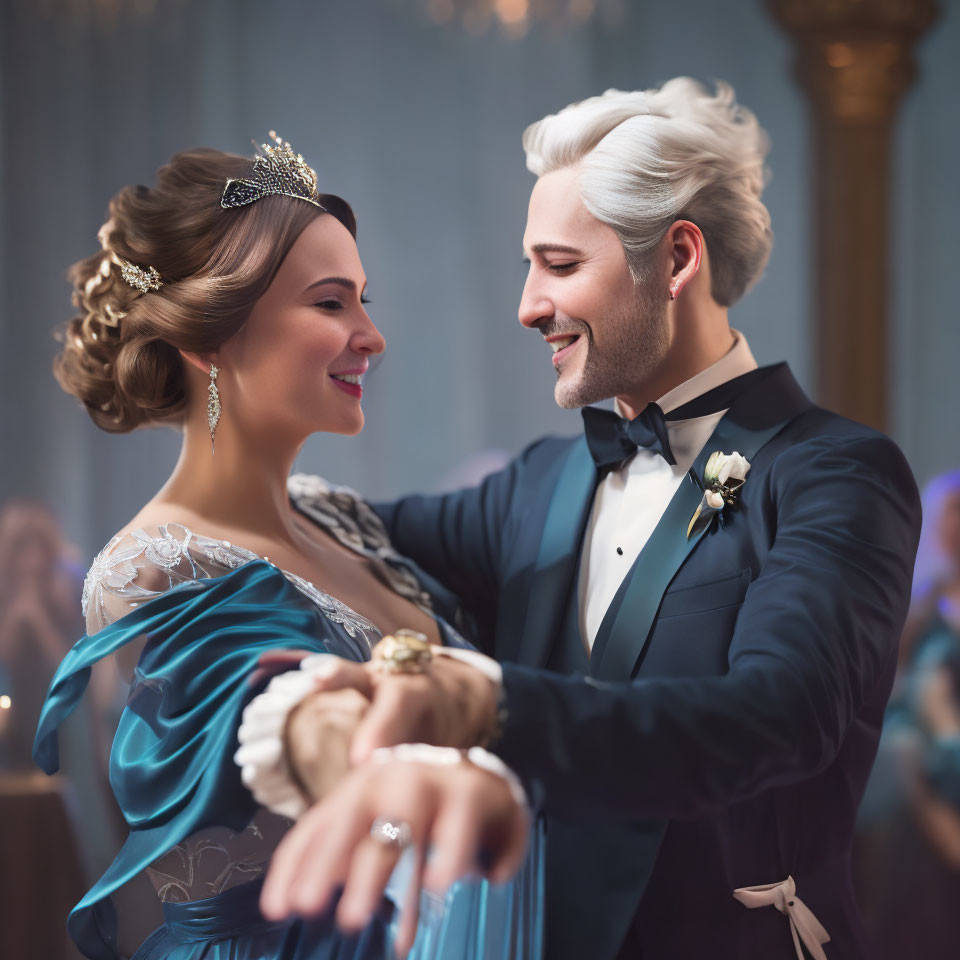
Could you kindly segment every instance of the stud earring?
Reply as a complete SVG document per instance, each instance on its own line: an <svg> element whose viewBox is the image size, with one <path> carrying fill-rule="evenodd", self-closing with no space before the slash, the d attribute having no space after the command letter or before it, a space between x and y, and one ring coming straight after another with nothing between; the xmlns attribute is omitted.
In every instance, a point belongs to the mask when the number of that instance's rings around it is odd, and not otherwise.
<svg viewBox="0 0 960 960"><path fill-rule="evenodd" d="M211 454L215 454L215 436L216 428L221 418L222 409L219 391L216 382L220 370L212 363L210 367L208 391L207 414L211 440Z"/></svg>

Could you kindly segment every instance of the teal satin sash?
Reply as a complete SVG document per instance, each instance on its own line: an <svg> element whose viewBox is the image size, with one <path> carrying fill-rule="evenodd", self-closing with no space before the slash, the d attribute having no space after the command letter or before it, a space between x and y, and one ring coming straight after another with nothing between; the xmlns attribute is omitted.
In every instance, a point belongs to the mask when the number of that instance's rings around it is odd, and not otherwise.
<svg viewBox="0 0 960 960"><path fill-rule="evenodd" d="M256 560L220 578L185 583L147 603L92 636L83 637L72 649L55 673L40 719L34 749L35 762L48 774L59 767L57 729L82 699L93 664L135 640L146 637L129 700L118 725L110 760L110 782L131 832L115 860L70 914L67 928L87 957L110 960L116 956L116 922L109 896L182 839L207 826L220 825L239 832L249 823L257 808L232 759L242 710L255 691L246 684L262 652L287 647L334 653L357 661L369 655L361 637L351 638L341 626L331 622L272 565Z"/></svg>

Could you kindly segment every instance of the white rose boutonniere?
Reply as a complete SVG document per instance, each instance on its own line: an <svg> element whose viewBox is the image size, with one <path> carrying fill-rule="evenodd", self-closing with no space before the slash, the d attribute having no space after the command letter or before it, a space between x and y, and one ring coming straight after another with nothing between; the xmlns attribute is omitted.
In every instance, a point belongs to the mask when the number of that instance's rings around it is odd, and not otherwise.
<svg viewBox="0 0 960 960"><path fill-rule="evenodd" d="M687 535L689 539L699 519L704 516L706 524L727 505L733 505L750 469L750 464L747 459L737 452L726 454L716 450L709 458L704 471L704 491L702 499L688 526Z"/></svg>

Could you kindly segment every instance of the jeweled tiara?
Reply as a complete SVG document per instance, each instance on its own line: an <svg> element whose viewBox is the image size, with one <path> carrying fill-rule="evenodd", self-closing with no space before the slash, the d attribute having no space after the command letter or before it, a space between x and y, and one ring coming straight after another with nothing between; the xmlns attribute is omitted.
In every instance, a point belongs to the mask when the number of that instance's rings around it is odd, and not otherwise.
<svg viewBox="0 0 960 960"><path fill-rule="evenodd" d="M304 200L324 210L318 199L317 175L300 154L295 154L290 143L281 139L273 130L268 134L273 143L260 144L263 154L253 157L253 172L250 178L227 179L221 199L221 206L228 209L246 206L267 195L282 195ZM110 252L110 259L120 267L123 280L141 294L160 289L163 284L160 274L153 266L140 267ZM109 272L109 265L87 283L89 294L91 284L98 284ZM99 236L104 249L108 249L105 224ZM119 311L111 319L114 324L126 314Z"/></svg>
<svg viewBox="0 0 960 960"><path fill-rule="evenodd" d="M227 179L221 199L221 207L230 209L248 205L268 195L282 195L307 201L321 209L325 209L318 199L317 175L300 154L295 154L289 142L282 140L273 130L268 134L273 144L265 143L260 146L263 154L253 157L253 172L250 178Z"/></svg>

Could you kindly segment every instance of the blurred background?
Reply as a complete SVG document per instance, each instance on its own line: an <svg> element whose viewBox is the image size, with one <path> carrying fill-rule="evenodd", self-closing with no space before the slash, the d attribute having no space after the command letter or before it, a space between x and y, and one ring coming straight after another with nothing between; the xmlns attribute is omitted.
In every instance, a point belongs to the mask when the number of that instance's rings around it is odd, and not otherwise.
<svg viewBox="0 0 960 960"><path fill-rule="evenodd" d="M533 176L526 171L519 138L527 123L610 87L644 89L681 74L728 81L770 134L772 179L765 195L775 230L774 252L762 282L730 313L761 364L787 359L802 384L826 405L885 429L902 446L922 486L960 463L960 419L955 398L960 341L955 302L960 140L960 4L955 0L671 0L273 0L0 0L0 505L7 504L0 553L10 558L0 586L0 728L9 770L25 768L23 738L57 659L80 633L79 586L90 559L165 481L179 448L172 429L109 437L52 380L53 330L71 316L66 267L94 251L109 197L124 184L147 182L175 150L202 145L246 154L274 128L317 168L321 190L342 195L355 207L373 318L388 339L387 356L367 381L365 430L359 438L317 436L305 448L297 467L381 498L467 483L544 432L577 432L579 414L555 408L548 351L515 320L524 274L520 244ZM950 722L958 634L948 603L960 578L960 496L943 480L925 533L930 559L898 689L900 726L868 810L862 896L874 931L890 939L884 924L919 921L932 931L929 945L906 944L896 957L956 956L949 904L960 892L960 790L951 779ZM76 771L50 794L50 818L63 817L59 876L64 904L111 858L116 835L103 784ZM36 784L8 778L0 796L37 830L18 839L1 811L0 894L35 900L11 866L30 856L30 843L51 842L50 819L37 821ZM902 850L920 851L929 897L911 920L894 879ZM87 721L85 770L107 745L113 692L101 691ZM918 681L910 651L923 649L932 624L949 638ZM916 783L940 789L936 830L917 812ZM65 948L51 941L38 956L57 957ZM928 691L944 709L925 714ZM36 943L8 956L33 957Z"/></svg>

